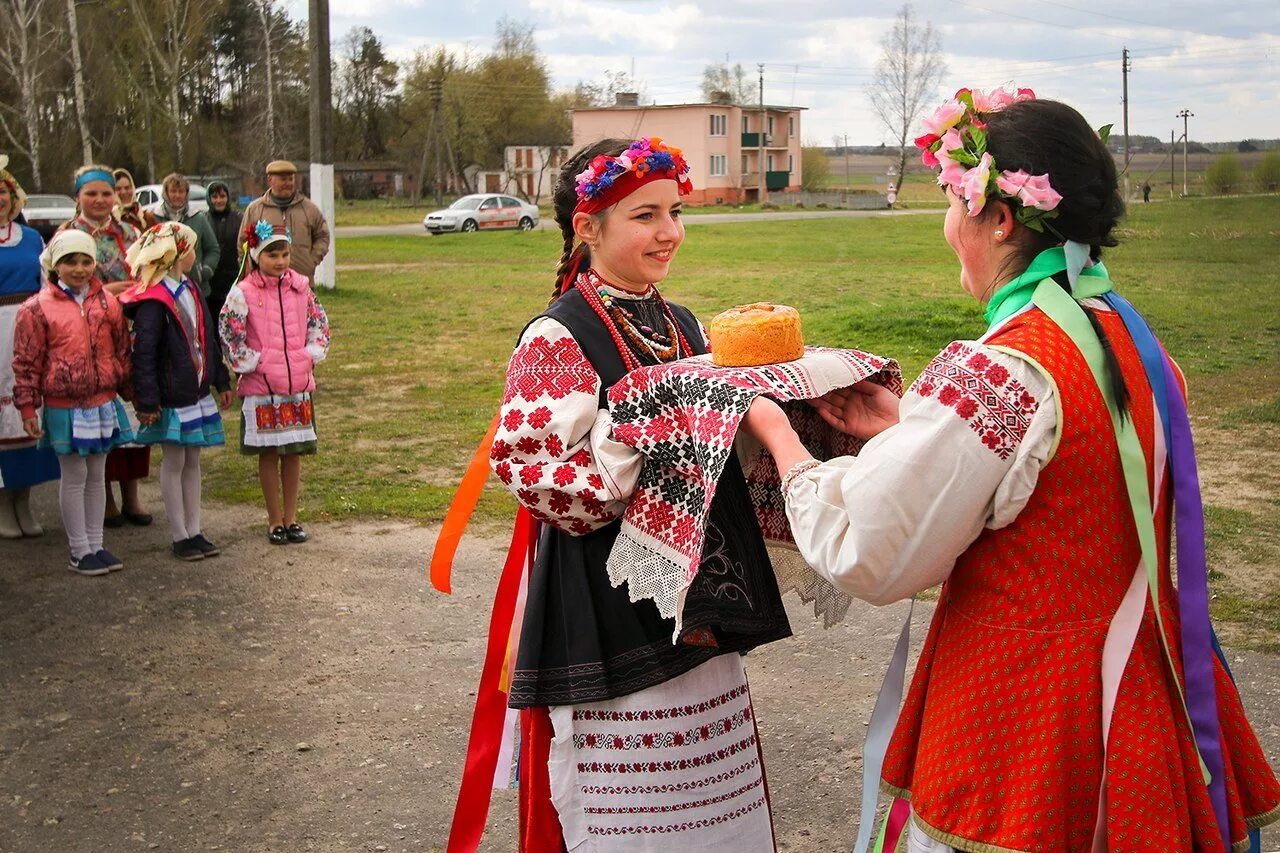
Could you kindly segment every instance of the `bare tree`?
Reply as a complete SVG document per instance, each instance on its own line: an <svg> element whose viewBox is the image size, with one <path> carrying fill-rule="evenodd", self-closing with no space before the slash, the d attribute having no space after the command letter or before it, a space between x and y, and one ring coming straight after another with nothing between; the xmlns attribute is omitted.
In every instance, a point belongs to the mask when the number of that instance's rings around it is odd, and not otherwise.
<svg viewBox="0 0 1280 853"><path fill-rule="evenodd" d="M731 68L727 61L705 65L701 85L701 93L704 100L710 102L716 92L724 92L734 104L754 104L757 98L756 82L747 76L741 63L737 63Z"/></svg>
<svg viewBox="0 0 1280 853"><path fill-rule="evenodd" d="M66 12L70 49L69 53L73 74L73 84L79 133L81 144L83 163L87 165L94 163L92 142L87 122L84 77L84 69L80 50L78 21L75 4L75 0L66 0Z"/></svg>
<svg viewBox="0 0 1280 853"><path fill-rule="evenodd" d="M181 170L183 159L183 136L184 124L180 92L187 79L197 70L195 59L207 50L206 32L220 4L201 0L128 0L129 6L138 23L153 71L159 71L157 83L164 97L162 102L173 131L174 159L173 168Z"/></svg>
<svg viewBox="0 0 1280 853"><path fill-rule="evenodd" d="M61 40L50 24L46 11L46 0L1 0L0 5L11 24L0 26L0 71L16 83L19 103L11 104L0 98L0 125L11 145L26 156L31 165L33 189L42 190L40 109L46 76L55 68Z"/></svg>
<svg viewBox="0 0 1280 853"><path fill-rule="evenodd" d="M262 27L266 78L266 115L268 150L273 156L277 149L276 128L274 67L276 60L273 52L272 31L275 20L274 0L254 0Z"/></svg>
<svg viewBox="0 0 1280 853"><path fill-rule="evenodd" d="M903 180L910 142L916 126L928 102L932 100L945 70L939 37L929 22L919 23L910 4L905 4L899 12L890 31L883 39L881 56L868 92L874 110L896 142L900 152L898 168L899 184Z"/></svg>

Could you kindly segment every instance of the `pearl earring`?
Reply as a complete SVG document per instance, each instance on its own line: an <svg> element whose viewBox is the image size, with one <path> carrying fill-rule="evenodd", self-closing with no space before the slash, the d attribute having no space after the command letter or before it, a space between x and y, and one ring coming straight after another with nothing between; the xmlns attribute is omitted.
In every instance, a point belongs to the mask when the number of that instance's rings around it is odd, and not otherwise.
<svg viewBox="0 0 1280 853"><path fill-rule="evenodd" d="M1003 238L1004 234L1004 229L996 229L994 232L995 237L998 239Z"/></svg>

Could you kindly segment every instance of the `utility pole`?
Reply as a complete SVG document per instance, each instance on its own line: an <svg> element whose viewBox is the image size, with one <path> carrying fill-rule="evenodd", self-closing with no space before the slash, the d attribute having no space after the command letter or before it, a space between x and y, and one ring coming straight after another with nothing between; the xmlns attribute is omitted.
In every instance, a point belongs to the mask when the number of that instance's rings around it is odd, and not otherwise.
<svg viewBox="0 0 1280 853"><path fill-rule="evenodd" d="M431 136L433 144L435 164L435 200L437 205L443 205L443 177L441 153L441 143L442 131L441 114L443 81L438 79L428 81L428 87L433 103L433 112L431 126Z"/></svg>
<svg viewBox="0 0 1280 853"><path fill-rule="evenodd" d="M1170 199L1174 198L1176 178L1175 175L1175 130L1171 128L1170 137L1169 159L1170 165Z"/></svg>
<svg viewBox="0 0 1280 853"><path fill-rule="evenodd" d="M850 168L849 155L848 136L846 132L844 135L844 153L846 177L846 188L851 188L850 177Z"/></svg>
<svg viewBox="0 0 1280 853"><path fill-rule="evenodd" d="M321 210L332 235L334 232L334 183L329 0L309 0L310 108L310 194ZM313 284L331 289L335 286L335 239L327 254L315 271Z"/></svg>
<svg viewBox="0 0 1280 853"><path fill-rule="evenodd" d="M1188 118L1195 115L1185 108L1175 116L1182 118L1184 123L1183 146L1183 163L1184 181L1183 196L1188 196L1188 168L1187 164L1188 154Z"/></svg>
<svg viewBox="0 0 1280 853"><path fill-rule="evenodd" d="M760 106L758 133L758 201L762 208L766 201L765 147L765 111L763 95L763 77L764 63L758 63L759 83L759 108Z"/></svg>
<svg viewBox="0 0 1280 853"><path fill-rule="evenodd" d="M1129 105L1128 90L1128 75L1131 68L1130 55L1126 46L1122 50L1122 93L1124 148L1124 193L1126 204L1130 198L1130 177L1129 173L1130 155L1130 144L1128 110Z"/></svg>

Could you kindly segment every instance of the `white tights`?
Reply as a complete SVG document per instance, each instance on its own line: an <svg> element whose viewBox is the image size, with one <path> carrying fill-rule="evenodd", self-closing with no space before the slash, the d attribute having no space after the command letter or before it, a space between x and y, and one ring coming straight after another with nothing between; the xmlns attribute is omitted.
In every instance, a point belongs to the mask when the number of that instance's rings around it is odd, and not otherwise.
<svg viewBox="0 0 1280 853"><path fill-rule="evenodd" d="M76 559L95 552L103 548L103 521L106 503L106 495L104 477L107 454L94 454L87 456L72 453L57 456L60 467L59 504L71 554Z"/></svg>
<svg viewBox="0 0 1280 853"><path fill-rule="evenodd" d="M168 518L173 541L178 542L199 534L201 530L201 475L199 447L186 447L174 444L162 444L162 461L159 479L162 496Z"/></svg>

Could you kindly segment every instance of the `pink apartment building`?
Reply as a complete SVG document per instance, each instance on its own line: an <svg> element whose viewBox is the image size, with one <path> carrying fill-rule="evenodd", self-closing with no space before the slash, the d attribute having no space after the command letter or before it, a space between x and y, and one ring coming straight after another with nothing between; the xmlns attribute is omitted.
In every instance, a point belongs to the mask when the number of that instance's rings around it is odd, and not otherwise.
<svg viewBox="0 0 1280 853"><path fill-rule="evenodd" d="M692 171L693 193L685 200L694 205L733 204L757 200L761 164L760 131L764 130L763 161L766 191L798 190L801 183L801 113L805 107L767 105L763 108L725 103L707 103L637 106L634 95L619 94L615 106L573 110L573 149L610 136L627 139L655 135L682 149Z"/></svg>

